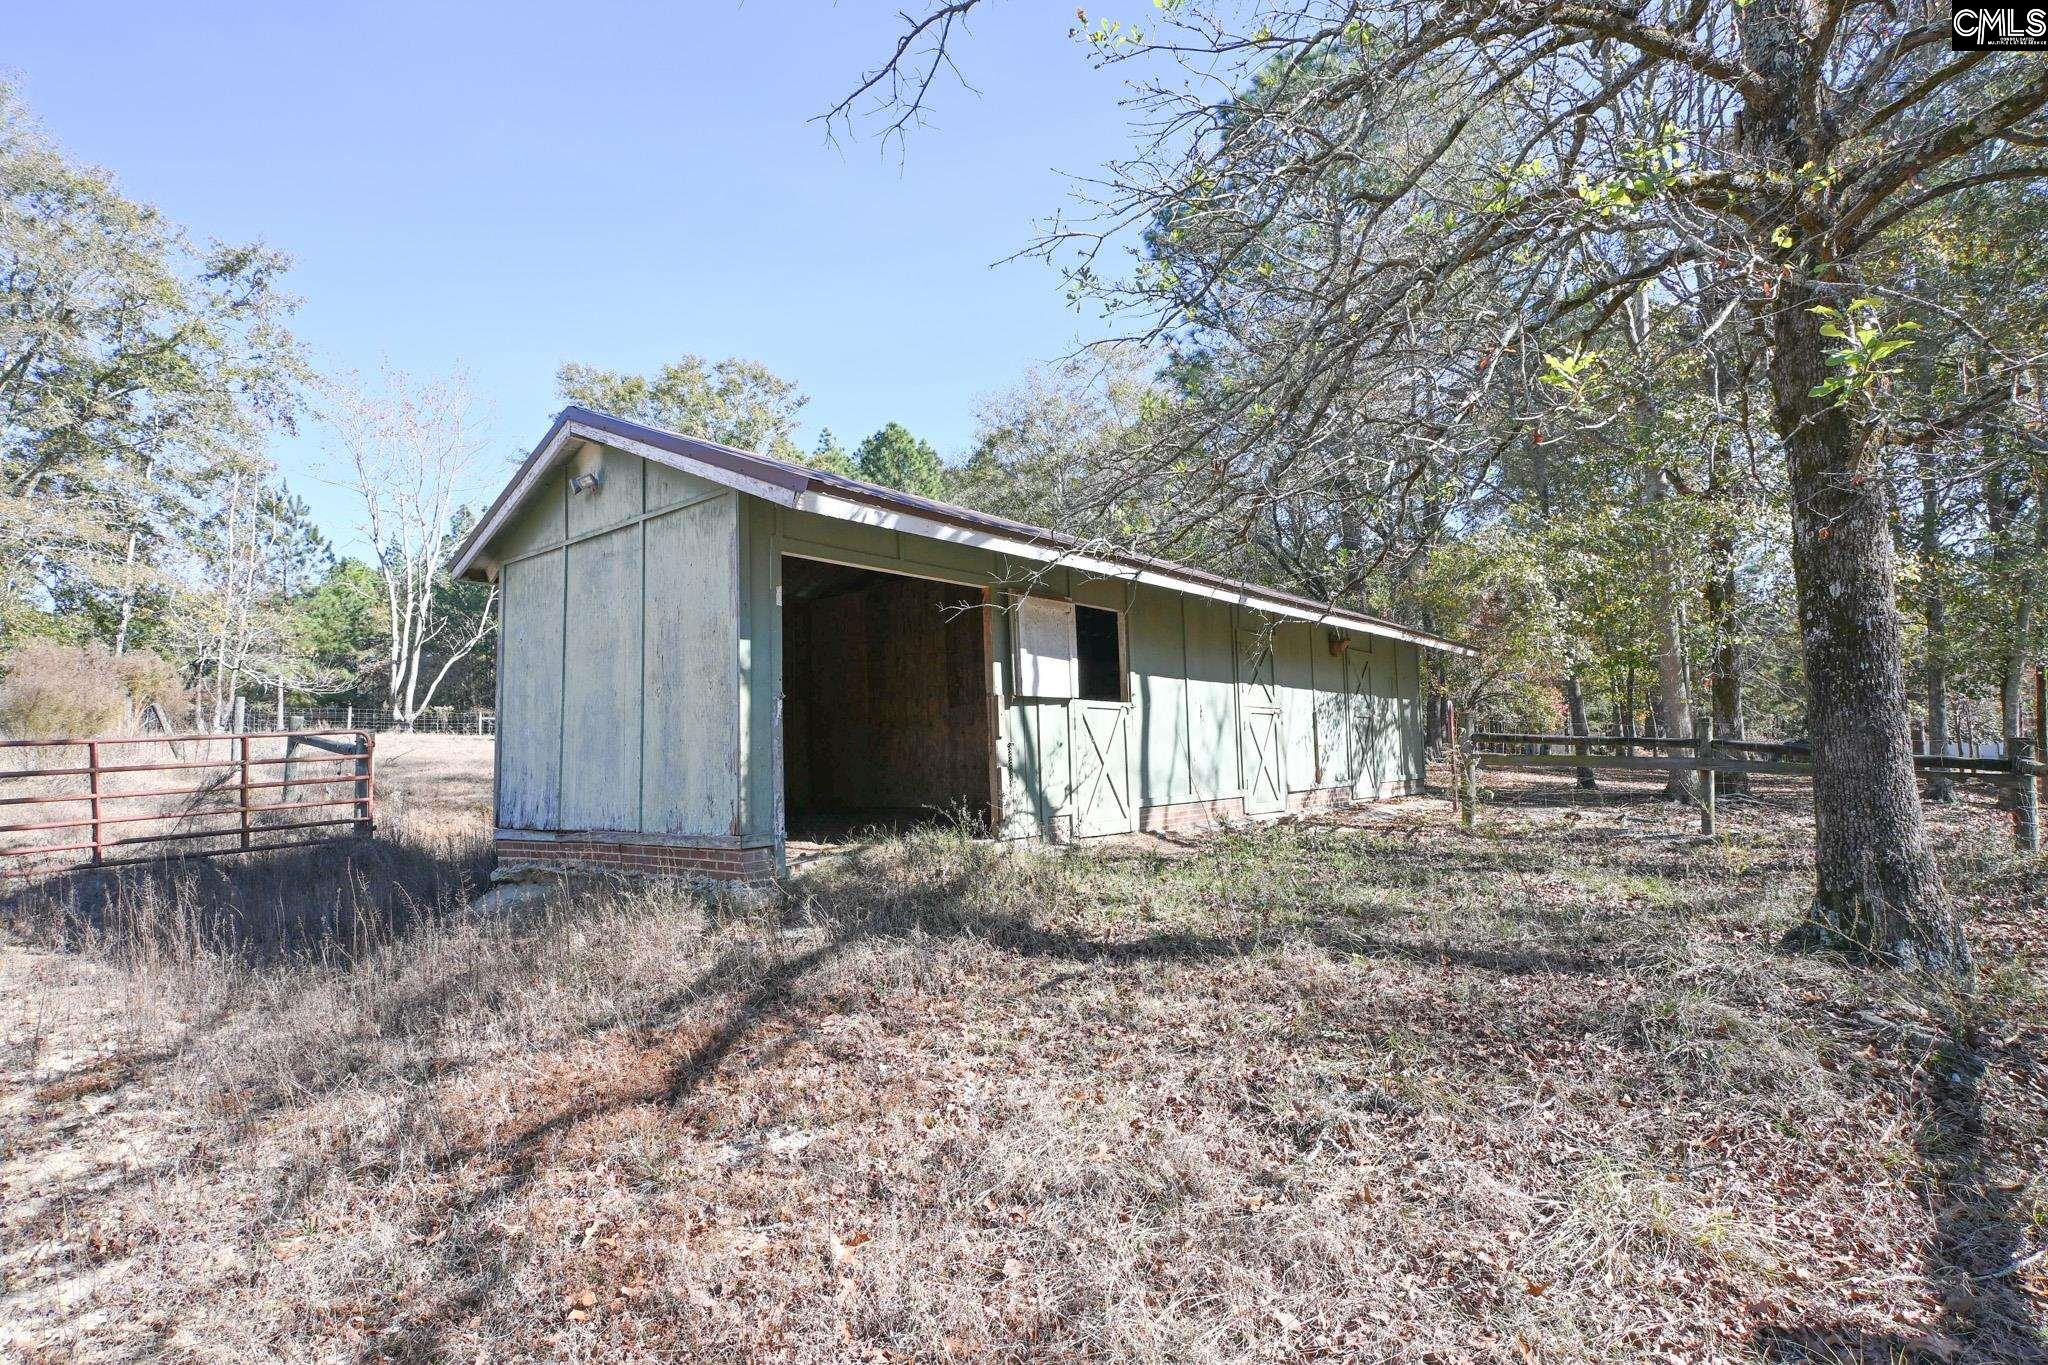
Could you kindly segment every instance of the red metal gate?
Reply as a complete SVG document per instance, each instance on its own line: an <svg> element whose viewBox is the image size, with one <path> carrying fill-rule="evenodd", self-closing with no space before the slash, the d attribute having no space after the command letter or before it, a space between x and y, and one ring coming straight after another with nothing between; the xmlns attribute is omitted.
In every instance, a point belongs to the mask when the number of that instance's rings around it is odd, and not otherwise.
<svg viewBox="0 0 2048 1365"><path fill-rule="evenodd" d="M217 735L111 737L47 740L0 740L0 759L25 751L40 762L50 760L36 751L56 751L58 765L0 770L0 879L165 860L308 846L370 835L375 818L373 738L365 731L328 730ZM134 745L170 750L171 761L121 761L149 756ZM180 828L128 833L134 827L169 822ZM212 746L224 747L224 757L186 757ZM257 746L277 740L280 754L258 754ZM295 789L312 790L318 799L294 800ZM156 810L118 803L144 801L156 803ZM182 776L160 780L146 775L176 772ZM17 815L65 817L16 819ZM194 784L157 786L156 781ZM148 852L113 854L147 847Z"/></svg>

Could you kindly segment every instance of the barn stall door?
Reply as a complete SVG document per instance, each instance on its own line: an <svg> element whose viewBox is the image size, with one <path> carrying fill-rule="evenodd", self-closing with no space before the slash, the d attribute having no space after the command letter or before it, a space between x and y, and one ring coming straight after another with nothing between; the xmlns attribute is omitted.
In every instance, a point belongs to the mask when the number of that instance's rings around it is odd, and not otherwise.
<svg viewBox="0 0 2048 1365"><path fill-rule="evenodd" d="M1282 750L1284 730L1270 631L1243 631L1239 636L1240 761L1244 808L1248 814L1270 814L1284 811L1287 802Z"/></svg>
<svg viewBox="0 0 2048 1365"><path fill-rule="evenodd" d="M1393 720L1381 676L1392 660L1377 657L1385 652L1366 640L1355 640L1346 655L1347 699L1352 764L1351 775L1355 797L1377 801L1383 784L1392 776L1388 764L1395 751L1392 739Z"/></svg>
<svg viewBox="0 0 2048 1365"><path fill-rule="evenodd" d="M1137 826L1137 812L1131 779L1129 706L1122 703L1075 701L1069 707L1072 723L1073 826L1077 837L1133 832Z"/></svg>

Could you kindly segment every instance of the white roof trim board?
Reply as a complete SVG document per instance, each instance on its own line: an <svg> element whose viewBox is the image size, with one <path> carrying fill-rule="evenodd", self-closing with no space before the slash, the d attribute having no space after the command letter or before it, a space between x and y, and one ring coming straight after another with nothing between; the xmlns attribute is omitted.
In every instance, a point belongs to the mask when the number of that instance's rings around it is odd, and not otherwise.
<svg viewBox="0 0 2048 1365"><path fill-rule="evenodd" d="M1144 556L1094 551L1056 532L817 471L777 459L689 438L580 407L567 407L458 550L452 568L457 577L472 577L485 560L484 551L544 477L580 442L591 441L780 505L826 517L979 548L1031 562L1070 567L1094 576L1130 581L1239 605L1281 617L1334 626L1461 655L1477 652L1450 640L1361 613Z"/></svg>

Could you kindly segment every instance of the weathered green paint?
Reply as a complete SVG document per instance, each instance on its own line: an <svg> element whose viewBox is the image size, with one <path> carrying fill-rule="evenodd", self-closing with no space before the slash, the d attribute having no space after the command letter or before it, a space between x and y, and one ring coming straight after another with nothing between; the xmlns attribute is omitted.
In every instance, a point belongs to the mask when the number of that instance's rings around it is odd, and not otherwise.
<svg viewBox="0 0 2048 1365"><path fill-rule="evenodd" d="M1185 637L1181 595L1142 587L1126 631L1133 675L1132 695L1141 712L1138 778L1142 805L1155 806L1193 799L1187 701Z"/></svg>
<svg viewBox="0 0 2048 1365"><path fill-rule="evenodd" d="M498 824L512 828L551 829L558 826L562 707L564 551L557 549L507 564L502 573L500 665L500 710L498 718Z"/></svg>
<svg viewBox="0 0 2048 1365"><path fill-rule="evenodd" d="M642 673L641 628L641 527L632 525L568 544L567 556L560 818L564 828L583 830L638 830L640 812Z"/></svg>
<svg viewBox="0 0 2048 1365"><path fill-rule="evenodd" d="M596 489L567 497L567 526L570 537L583 536L637 519L644 509L643 486L643 460L615 451L606 451L597 466L601 479Z"/></svg>
<svg viewBox="0 0 2048 1365"><path fill-rule="evenodd" d="M549 477L491 548L503 563L497 826L516 831L595 831L732 838L739 819L740 658L737 546L741 498L722 488L609 449L603 453L604 480L595 491L570 495L563 470Z"/></svg>
<svg viewBox="0 0 2048 1365"><path fill-rule="evenodd" d="M1315 697L1312 651L1324 647L1325 634L1319 627L1293 622L1277 625L1272 632L1276 673L1284 731L1284 764L1290 792L1305 792L1321 785L1314 729Z"/></svg>
<svg viewBox="0 0 2048 1365"><path fill-rule="evenodd" d="M646 523L645 642L641 684L644 699L643 776L639 829L654 834L731 834L738 819L737 757L741 721L739 637L732 624L739 618L738 581L731 568L737 558L737 497L715 488L695 500L653 516Z"/></svg>
<svg viewBox="0 0 2048 1365"><path fill-rule="evenodd" d="M558 470L541 481L505 528L494 540L491 548L501 562L532 554L561 543L565 537L566 472Z"/></svg>
<svg viewBox="0 0 2048 1365"><path fill-rule="evenodd" d="M992 684L998 710L996 781L1004 834L1099 834L1134 828L1146 808L1243 800L1254 813L1271 813L1315 790L1346 787L1368 799L1413 789L1422 776L1419 649L1382 638L1336 634L1324 626L1282 621L1199 595L1054 569L1039 572L1031 590L1122 611L1128 700L1071 703L1010 697L1010 622L1002 607L1023 576L1000 557L979 548L782 508L615 450L604 450L599 490L570 495L562 471L546 479L489 548L504 570L498 825L509 830L603 830L779 843L783 824L781 586L785 555L986 587L991 591Z"/></svg>

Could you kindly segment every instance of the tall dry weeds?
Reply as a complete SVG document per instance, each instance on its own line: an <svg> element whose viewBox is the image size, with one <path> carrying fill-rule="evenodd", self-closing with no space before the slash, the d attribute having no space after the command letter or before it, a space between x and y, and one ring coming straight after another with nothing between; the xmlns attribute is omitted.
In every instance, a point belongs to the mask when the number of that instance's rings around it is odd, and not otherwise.
<svg viewBox="0 0 2048 1365"><path fill-rule="evenodd" d="M2031 1321L2023 1276L1983 1281L1984 1260L2048 1219L2038 1185L2005 1188L2045 1147L2021 1054L2048 1039L2022 991L2008 995L1969 1084L1928 1096L1932 1007L1849 965L1775 954L1803 849L1776 810L1728 848L1643 828L1641 808L1599 833L1494 809L1499 828L1468 836L1427 821L1270 828L1181 849L1013 850L926 830L823 867L774 910L727 911L669 883L566 886L502 914L477 908L475 838L408 829L311 893L313 863L125 887L53 940L179 1002L175 1047L122 1086L160 1134L132 1176L16 1233L46 1253L5 1312L35 1338L90 1357L579 1359L1630 1359L1966 1349L2019 1360ZM2031 875L1991 860L1967 886L2037 894Z"/></svg>

